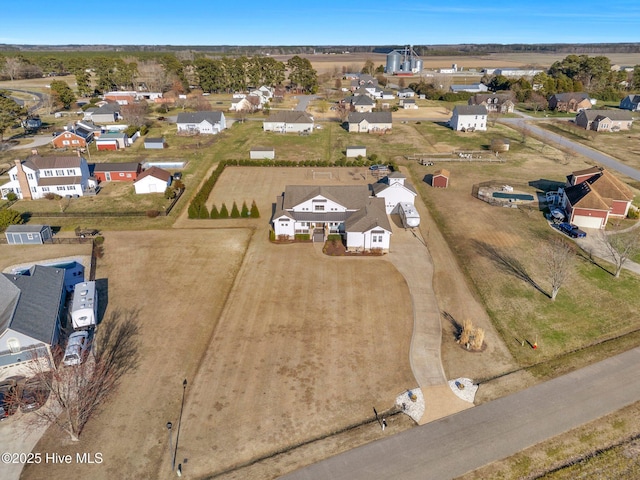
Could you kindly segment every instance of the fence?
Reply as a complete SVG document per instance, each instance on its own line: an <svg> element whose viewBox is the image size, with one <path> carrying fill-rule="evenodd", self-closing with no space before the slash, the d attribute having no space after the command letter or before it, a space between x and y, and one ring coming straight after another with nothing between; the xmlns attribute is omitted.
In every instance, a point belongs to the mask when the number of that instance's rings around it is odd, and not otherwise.
<svg viewBox="0 0 640 480"><path fill-rule="evenodd" d="M417 161L421 164L424 165L430 162L473 162L504 163L507 161L504 157L489 151L457 151L452 153L440 154L436 153L416 154L408 155L406 158L411 161Z"/></svg>

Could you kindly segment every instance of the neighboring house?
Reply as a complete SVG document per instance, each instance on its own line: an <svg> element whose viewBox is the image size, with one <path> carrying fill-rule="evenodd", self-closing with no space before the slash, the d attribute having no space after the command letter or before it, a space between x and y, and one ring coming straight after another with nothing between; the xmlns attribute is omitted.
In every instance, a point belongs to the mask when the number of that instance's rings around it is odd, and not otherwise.
<svg viewBox="0 0 640 480"><path fill-rule="evenodd" d="M147 149L164 149L166 146L165 139L161 137L159 138L145 138L144 143L144 148Z"/></svg>
<svg viewBox="0 0 640 480"><path fill-rule="evenodd" d="M35 265L24 274L0 274L0 376L7 377L15 374L36 356L42 360L44 368L49 369L53 364L50 348L59 344L61 339L62 318L66 297L66 290L64 286L65 269Z"/></svg>
<svg viewBox="0 0 640 480"><path fill-rule="evenodd" d="M116 103L108 103L96 109L90 108L85 111L84 120L88 120L95 123L108 123L118 121L122 119L120 105Z"/></svg>
<svg viewBox="0 0 640 480"><path fill-rule="evenodd" d="M8 244L43 244L46 242L50 242L53 236L51 227L47 225L36 225L29 224L25 225L11 225L6 228L5 233Z"/></svg>
<svg viewBox="0 0 640 480"><path fill-rule="evenodd" d="M277 198L275 211L272 221L276 238L294 238L296 234L308 234L313 241L324 241L329 234L340 234L345 238L347 249L353 251L388 250L391 233L391 226L384 205L384 199L371 197L369 187L365 185L355 186L286 186L284 194Z"/></svg>
<svg viewBox="0 0 640 480"><path fill-rule="evenodd" d="M141 172L141 165L137 162L128 162L126 163L98 163L94 165L93 175L98 182L119 181L133 181L137 180Z"/></svg>
<svg viewBox="0 0 640 480"><path fill-rule="evenodd" d="M119 133L107 133L103 134L95 141L97 150L101 151L104 150L115 150L122 149L129 145L128 139L128 135L123 132Z"/></svg>
<svg viewBox="0 0 640 480"><path fill-rule="evenodd" d="M559 202L564 208L571 223L584 228L605 228L607 222L610 217L623 218L627 216L632 201L634 196L631 190L622 182L602 167L593 167L588 169L574 172L567 177L567 187L559 189Z"/></svg>
<svg viewBox="0 0 640 480"><path fill-rule="evenodd" d="M621 109L635 111L640 111L640 95L638 94L627 95L623 100L621 100L619 108Z"/></svg>
<svg viewBox="0 0 640 480"><path fill-rule="evenodd" d="M383 100L390 100L395 99L396 95L395 95L394 91L390 90L384 90L381 95L380 98Z"/></svg>
<svg viewBox="0 0 640 480"><path fill-rule="evenodd" d="M232 99L229 111L238 111L253 112L254 108L253 104L248 100L246 96L245 97Z"/></svg>
<svg viewBox="0 0 640 480"><path fill-rule="evenodd" d="M373 108L376 106L376 102L369 97L370 96L361 95L359 96L351 97L352 99L350 105L351 112L352 111L358 112L362 113L367 112L372 112Z"/></svg>
<svg viewBox="0 0 640 480"><path fill-rule="evenodd" d="M399 213L399 203L409 203L413 205L417 193L415 189L410 183L406 182L406 176L399 172L393 172L382 180L372 185L372 190L376 198L384 198L385 202L386 214L395 214Z"/></svg>
<svg viewBox="0 0 640 480"><path fill-rule="evenodd" d="M483 105L459 105L454 107L453 113L451 118L449 121L449 125L453 130L460 131L487 131L487 117L488 113L486 107Z"/></svg>
<svg viewBox="0 0 640 480"><path fill-rule="evenodd" d="M502 75L508 77L533 77L539 73L541 73L545 70L537 69L529 69L507 68L496 68L493 72L494 75Z"/></svg>
<svg viewBox="0 0 640 480"><path fill-rule="evenodd" d="M433 173L431 181L431 186L438 188L447 188L449 183L450 173L447 169L441 169Z"/></svg>
<svg viewBox="0 0 640 480"><path fill-rule="evenodd" d="M314 118L307 113L302 111L278 111L271 113L269 117L263 121L263 130L284 133L291 133L312 132L314 127Z"/></svg>
<svg viewBox="0 0 640 480"><path fill-rule="evenodd" d="M397 94L398 98L412 98L415 96L415 92L412 89L408 88L404 88L399 90L398 90Z"/></svg>
<svg viewBox="0 0 640 480"><path fill-rule="evenodd" d="M96 193L93 189L94 184L89 177L89 170L86 160L79 156L66 156L43 157L35 155L30 157L23 161L19 160L14 161L15 165L8 172L10 181L0 187L0 193L3 200L11 192L15 193L19 199L39 199L50 193L62 196L80 196Z"/></svg>
<svg viewBox="0 0 640 480"><path fill-rule="evenodd" d="M359 156L366 158L367 152L366 146L347 146L346 149L346 157L349 158L355 158Z"/></svg>
<svg viewBox="0 0 640 480"><path fill-rule="evenodd" d="M275 159L275 151L273 147L252 147L250 150L250 159Z"/></svg>
<svg viewBox="0 0 640 480"><path fill-rule="evenodd" d="M628 111L610 110L597 110L590 109L581 111L576 117L575 124L587 130L593 130L599 132L614 132L622 130L629 130L633 122L632 114Z"/></svg>
<svg viewBox="0 0 640 480"><path fill-rule="evenodd" d="M418 109L418 105L417 105L415 100L413 99L401 99L399 103L402 108L405 109Z"/></svg>
<svg viewBox="0 0 640 480"><path fill-rule="evenodd" d="M586 109L592 108L593 104L591 99L587 93L581 92L570 92L566 93L560 93L552 95L548 98L549 109L564 112L569 112L576 113Z"/></svg>
<svg viewBox="0 0 640 480"><path fill-rule="evenodd" d="M42 127L42 122L39 116L33 116L29 115L23 122L22 120L22 126L25 130L30 131L35 131Z"/></svg>
<svg viewBox="0 0 640 480"><path fill-rule="evenodd" d="M136 96L135 92L108 92L103 95L104 100L111 102L114 102L120 105L127 105L132 104L136 101Z"/></svg>
<svg viewBox="0 0 640 480"><path fill-rule="evenodd" d="M376 133L384 133L392 129L392 116L391 112L382 112L360 113L354 112L349 114L347 119L348 129L349 132L365 133L367 132Z"/></svg>
<svg viewBox="0 0 640 480"><path fill-rule="evenodd" d="M179 113L177 119L177 128L178 134L217 134L226 128L226 120L222 111L202 111L193 113Z"/></svg>
<svg viewBox="0 0 640 480"><path fill-rule="evenodd" d="M93 131L86 137L82 135L75 130L71 130L69 131L65 131L58 134L53 138L52 143L54 148L84 148L93 141Z"/></svg>
<svg viewBox="0 0 640 480"><path fill-rule="evenodd" d="M481 83L476 83L468 85L450 85L450 91L454 93L466 92L473 93L480 93L488 91L488 87Z"/></svg>
<svg viewBox="0 0 640 480"><path fill-rule="evenodd" d="M508 94L497 94L476 94L468 100L468 105L484 105L488 113L494 112L504 114L513 112L515 106L512 95Z"/></svg>
<svg viewBox="0 0 640 480"><path fill-rule="evenodd" d="M138 177L134 184L136 194L160 193L164 193L167 187L171 185L172 177L170 173L158 167L153 166L141 173Z"/></svg>

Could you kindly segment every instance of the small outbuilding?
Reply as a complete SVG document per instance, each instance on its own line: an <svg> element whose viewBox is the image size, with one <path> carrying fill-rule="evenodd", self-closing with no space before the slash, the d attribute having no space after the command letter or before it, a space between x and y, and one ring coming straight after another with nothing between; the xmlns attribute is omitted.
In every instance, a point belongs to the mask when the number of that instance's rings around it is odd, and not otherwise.
<svg viewBox="0 0 640 480"><path fill-rule="evenodd" d="M367 154L366 147L367 146L347 146L346 149L346 157L349 158L355 158L359 156L365 158Z"/></svg>
<svg viewBox="0 0 640 480"><path fill-rule="evenodd" d="M146 138L144 142L144 148L147 149L163 149L166 147L165 140L164 138Z"/></svg>
<svg viewBox="0 0 640 480"><path fill-rule="evenodd" d="M96 180L100 182L109 181L135 181L138 177L141 171L141 165L137 162L119 162L117 163L109 162L95 164L93 173Z"/></svg>
<svg viewBox="0 0 640 480"><path fill-rule="evenodd" d="M275 151L273 147L252 147L250 151L250 159L264 160L265 159L275 159Z"/></svg>
<svg viewBox="0 0 640 480"><path fill-rule="evenodd" d="M128 144L128 135L123 132L119 133L107 133L103 134L95 141L97 150L117 150L121 148L124 149Z"/></svg>
<svg viewBox="0 0 640 480"><path fill-rule="evenodd" d="M52 240L52 234L51 227L47 225L9 225L5 231L7 243L16 245L21 244L43 244Z"/></svg>
<svg viewBox="0 0 640 480"><path fill-rule="evenodd" d="M431 186L438 188L447 188L448 186L450 176L450 172L446 169L442 169L435 172L432 177Z"/></svg>
<svg viewBox="0 0 640 480"><path fill-rule="evenodd" d="M135 192L139 194L160 193L164 193L167 187L171 185L172 177L169 172L158 167L153 166L141 173L138 178L134 183Z"/></svg>

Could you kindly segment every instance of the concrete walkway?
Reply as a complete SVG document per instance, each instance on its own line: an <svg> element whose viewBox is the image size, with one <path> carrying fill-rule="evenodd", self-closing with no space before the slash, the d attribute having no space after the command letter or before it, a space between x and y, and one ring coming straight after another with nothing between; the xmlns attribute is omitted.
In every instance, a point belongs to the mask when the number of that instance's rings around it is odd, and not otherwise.
<svg viewBox="0 0 640 480"><path fill-rule="evenodd" d="M420 425L472 407L473 404L460 399L451 390L442 366L441 355L442 329L440 311L432 285L434 268L427 246L418 229L405 229L393 224L393 238L390 252L387 258L405 278L412 301L414 323L410 351L410 362L413 374L423 394L425 402L425 411L419 423Z"/></svg>

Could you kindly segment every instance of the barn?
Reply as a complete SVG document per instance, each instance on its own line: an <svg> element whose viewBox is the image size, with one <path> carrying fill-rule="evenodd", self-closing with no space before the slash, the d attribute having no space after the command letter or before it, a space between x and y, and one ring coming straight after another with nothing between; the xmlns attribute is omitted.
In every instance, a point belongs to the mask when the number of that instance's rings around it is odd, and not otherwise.
<svg viewBox="0 0 640 480"><path fill-rule="evenodd" d="M432 177L431 186L438 188L447 188L448 186L450 176L450 172L446 169L442 169L435 172Z"/></svg>

